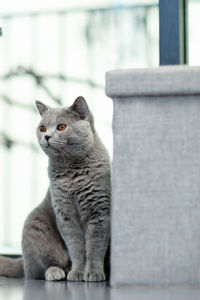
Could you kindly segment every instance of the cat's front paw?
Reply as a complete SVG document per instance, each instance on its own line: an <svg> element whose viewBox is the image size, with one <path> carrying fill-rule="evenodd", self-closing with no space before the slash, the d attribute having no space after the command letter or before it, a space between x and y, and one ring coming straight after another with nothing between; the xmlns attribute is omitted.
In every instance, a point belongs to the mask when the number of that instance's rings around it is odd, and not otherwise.
<svg viewBox="0 0 200 300"><path fill-rule="evenodd" d="M85 271L84 276L84 281L89 282L105 281L105 276L104 272L92 270L88 271Z"/></svg>
<svg viewBox="0 0 200 300"><path fill-rule="evenodd" d="M60 268L55 266L51 266L53 267L50 267L46 270L45 275L45 280L50 281L56 281L65 279L66 275L64 271Z"/></svg>
<svg viewBox="0 0 200 300"><path fill-rule="evenodd" d="M68 273L67 280L70 281L83 281L84 274L83 271L79 270L72 270Z"/></svg>

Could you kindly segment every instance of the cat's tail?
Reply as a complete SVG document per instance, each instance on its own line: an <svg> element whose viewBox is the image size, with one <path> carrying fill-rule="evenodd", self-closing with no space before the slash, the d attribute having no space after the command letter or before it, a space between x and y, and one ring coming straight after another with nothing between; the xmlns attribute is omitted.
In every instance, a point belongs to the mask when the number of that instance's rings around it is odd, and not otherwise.
<svg viewBox="0 0 200 300"><path fill-rule="evenodd" d="M24 277L23 260L22 258L10 258L2 256L0 256L0 277L3 276L11 278L20 278Z"/></svg>

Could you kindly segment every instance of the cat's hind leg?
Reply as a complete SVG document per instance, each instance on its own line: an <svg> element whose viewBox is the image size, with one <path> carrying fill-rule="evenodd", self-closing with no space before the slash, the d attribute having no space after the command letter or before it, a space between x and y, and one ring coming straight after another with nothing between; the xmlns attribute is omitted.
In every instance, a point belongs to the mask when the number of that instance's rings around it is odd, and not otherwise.
<svg viewBox="0 0 200 300"><path fill-rule="evenodd" d="M70 259L65 245L58 231L52 209L44 205L44 203L36 208L28 217L25 223L23 234L22 245L23 251L24 265L25 277L31 279L61 280L65 279L69 271L70 267Z"/></svg>

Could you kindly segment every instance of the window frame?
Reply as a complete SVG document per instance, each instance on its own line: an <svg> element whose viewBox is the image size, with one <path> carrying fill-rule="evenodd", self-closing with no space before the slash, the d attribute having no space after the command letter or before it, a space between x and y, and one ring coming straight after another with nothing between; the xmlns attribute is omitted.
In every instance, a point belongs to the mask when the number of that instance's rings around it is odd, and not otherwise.
<svg viewBox="0 0 200 300"><path fill-rule="evenodd" d="M160 65L164 65L187 64L188 62L188 0L159 0L159 43L160 61Z"/></svg>

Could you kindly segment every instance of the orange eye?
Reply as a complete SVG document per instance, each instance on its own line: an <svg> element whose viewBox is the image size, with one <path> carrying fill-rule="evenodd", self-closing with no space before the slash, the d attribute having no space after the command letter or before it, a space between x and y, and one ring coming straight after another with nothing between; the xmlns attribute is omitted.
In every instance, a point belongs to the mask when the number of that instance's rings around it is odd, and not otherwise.
<svg viewBox="0 0 200 300"><path fill-rule="evenodd" d="M57 127L58 130L61 131L65 130L66 127L68 127L64 124L59 124Z"/></svg>
<svg viewBox="0 0 200 300"><path fill-rule="evenodd" d="M43 124L41 127L40 125L40 132L46 132L46 128Z"/></svg>

